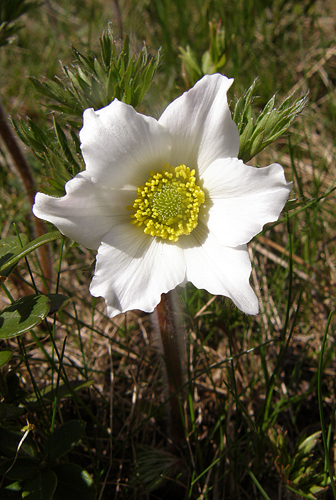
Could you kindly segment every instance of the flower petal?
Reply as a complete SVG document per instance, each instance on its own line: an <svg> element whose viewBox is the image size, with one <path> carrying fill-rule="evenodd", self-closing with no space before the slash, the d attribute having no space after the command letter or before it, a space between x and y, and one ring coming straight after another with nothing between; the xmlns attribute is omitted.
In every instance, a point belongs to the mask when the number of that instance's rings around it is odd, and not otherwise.
<svg viewBox="0 0 336 500"><path fill-rule="evenodd" d="M227 91L234 80L218 74L204 76L194 87L170 104L159 119L159 123L169 130L173 139L173 146L171 154L170 163L174 166L184 163L191 168L198 168L198 174L201 176L208 166L217 158L234 157L238 155L239 145L239 134L236 126L232 119L227 100Z"/></svg>
<svg viewBox="0 0 336 500"><path fill-rule="evenodd" d="M254 236L260 232L265 224L277 220L292 188L292 182L286 182L283 169L278 163L262 168L257 168L245 165L241 160L234 158L217 160L210 165L203 176L204 186L207 192L208 214L208 227L222 245L234 247L248 242Z"/></svg>
<svg viewBox="0 0 336 500"><path fill-rule="evenodd" d="M148 312L152 312L160 300L161 294L170 291L185 280L185 264L182 250L177 246L148 236L139 228L131 224L123 224L114 228L104 237L98 252L95 273L89 290L93 296L103 296L107 306L108 315L112 317L127 310L138 309Z"/></svg>
<svg viewBox="0 0 336 500"><path fill-rule="evenodd" d="M66 195L60 198L52 197L41 193L37 193L33 210L35 216L52 223L65 235L86 247L92 249L97 249L104 235L109 232L112 226L126 220L130 221L130 215L126 208L134 198L134 191L122 191L114 192L93 184L89 176L84 171L65 184Z"/></svg>
<svg viewBox="0 0 336 500"><path fill-rule="evenodd" d="M254 292L249 283L249 278L251 271L251 265L246 245L242 245L235 248L226 247L219 244L212 234L203 234L203 224L199 224L189 237L183 241L184 245L184 252L187 269L187 280L193 283L196 288L204 289L213 294L223 295L231 298L235 305L241 310L247 314L258 314L258 301ZM189 244L189 239L193 240Z"/></svg>
<svg viewBox="0 0 336 500"><path fill-rule="evenodd" d="M118 188L128 184L137 187L147 180L151 169L157 171L162 169L165 163L169 161L169 154L171 146L171 135L154 118L145 116L138 113L130 106L115 99L111 104L97 111L90 109L84 110L83 121L83 127L80 133L81 147L87 171L94 182L109 187Z"/></svg>

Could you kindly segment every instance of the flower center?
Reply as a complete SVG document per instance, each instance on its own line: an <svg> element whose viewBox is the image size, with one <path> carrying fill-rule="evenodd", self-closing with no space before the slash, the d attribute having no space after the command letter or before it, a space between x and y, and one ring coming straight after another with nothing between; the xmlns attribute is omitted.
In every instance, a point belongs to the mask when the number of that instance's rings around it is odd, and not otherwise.
<svg viewBox="0 0 336 500"><path fill-rule="evenodd" d="M132 207L126 207L133 210L132 219L132 223L138 226L144 225L144 233L173 241L177 241L181 235L189 235L198 223L198 216L200 205L204 202L205 196L203 191L196 183L195 174L195 170L191 170L182 164L174 168L166 164L163 170L155 173L151 170L149 180L137 189L137 197L134 201Z"/></svg>

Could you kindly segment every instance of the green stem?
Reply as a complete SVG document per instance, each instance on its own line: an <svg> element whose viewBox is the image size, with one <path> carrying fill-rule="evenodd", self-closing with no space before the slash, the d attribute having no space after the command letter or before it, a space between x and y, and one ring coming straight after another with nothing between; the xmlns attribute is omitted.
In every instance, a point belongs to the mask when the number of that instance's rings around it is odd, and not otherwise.
<svg viewBox="0 0 336 500"><path fill-rule="evenodd" d="M156 307L157 326L164 362L163 368L166 381L166 387L168 403L168 434L173 444L178 445L185 442L185 429L183 424L182 399L181 389L185 381L185 366L186 362L184 329L181 326L176 309L176 301L173 295L174 290L166 294L162 294L160 303Z"/></svg>

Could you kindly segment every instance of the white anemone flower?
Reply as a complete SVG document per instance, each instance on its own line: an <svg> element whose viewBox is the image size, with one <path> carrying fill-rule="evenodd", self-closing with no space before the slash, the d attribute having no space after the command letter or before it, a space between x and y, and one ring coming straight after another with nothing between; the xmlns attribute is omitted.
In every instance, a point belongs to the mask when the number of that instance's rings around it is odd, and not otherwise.
<svg viewBox="0 0 336 500"><path fill-rule="evenodd" d="M87 248L97 250L96 266L90 289L91 295L104 297L110 317L134 309L152 312L160 300L161 295L189 281L196 287L212 293L229 297L239 309L248 314L258 314L258 300L249 283L251 265L246 245L266 224L277 220L292 187L285 179L283 169L278 163L260 169L246 165L237 158L239 147L239 133L231 117L227 101L227 92L233 80L218 74L203 78L191 89L171 103L158 120L138 113L130 106L115 99L111 104L97 111L90 109L84 111L82 129L80 133L81 147L86 169L65 184L66 196L59 198L37 193L33 211L36 216L52 223L65 235Z"/></svg>

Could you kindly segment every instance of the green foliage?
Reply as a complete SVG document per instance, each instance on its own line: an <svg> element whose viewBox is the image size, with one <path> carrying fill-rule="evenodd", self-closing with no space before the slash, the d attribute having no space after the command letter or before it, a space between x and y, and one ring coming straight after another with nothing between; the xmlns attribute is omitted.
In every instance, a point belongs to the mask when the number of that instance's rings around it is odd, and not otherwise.
<svg viewBox="0 0 336 500"><path fill-rule="evenodd" d="M0 403L0 422L4 422L6 421L13 420L23 415L25 411L24 408L15 406L15 405L1 402L3 403Z"/></svg>
<svg viewBox="0 0 336 500"><path fill-rule="evenodd" d="M58 482L54 497L54 500L93 500L96 496L96 489L93 481L91 477L87 472L77 465L73 464L60 464L55 466L54 470L57 475Z"/></svg>
<svg viewBox="0 0 336 500"><path fill-rule="evenodd" d="M4 239L4 244L0 244L0 276L6 276L13 270L15 265L22 259L43 245L63 237L58 231L54 231L47 234L43 235L28 243L21 245L25 241L23 238L22 242L18 241L17 237L9 237Z"/></svg>
<svg viewBox="0 0 336 500"><path fill-rule="evenodd" d="M100 57L90 52L83 54L73 47L72 51L75 61L71 66L62 65L63 78L47 79L41 82L35 78L30 78L37 92L47 98L46 106L54 111L61 113L61 122L53 115L53 129L42 128L29 118L27 122L13 119L13 125L19 137L34 153L45 171L50 171L52 177L45 179L50 183L50 188L44 188L44 192L51 195L60 196L64 195L64 184L76 174L83 169L78 136L83 111L88 108L99 109L111 103L114 98L136 107L140 104L153 79L159 63L160 53L150 59L145 46L137 57L132 53L128 37L125 37L122 49L118 52L116 43L110 31L102 34L100 41Z"/></svg>
<svg viewBox="0 0 336 500"><path fill-rule="evenodd" d="M23 334L42 322L48 314L53 314L61 310L69 304L69 298L60 294L35 294L26 296L14 301L0 312L0 340L9 339ZM18 262L46 242L49 242L60 236L58 232L53 232L38 238L32 242L27 243L27 238L23 236L19 237L10 236L0 241L0 275L3 283L15 268ZM12 355L10 350L4 350L0 352L0 367L8 363Z"/></svg>
<svg viewBox="0 0 336 500"><path fill-rule="evenodd" d="M34 393L25 396L24 401L25 406L32 411L36 410L40 407L41 399L46 407L47 406L54 404L55 400L58 402L66 398L73 396L76 392L89 387L92 386L92 380L67 381L67 379L66 383L60 383L56 388L52 385L48 385L41 389L38 394Z"/></svg>
<svg viewBox="0 0 336 500"><path fill-rule="evenodd" d="M72 124L64 124L64 129L67 133L64 132L54 116L53 122L54 128L45 130L36 125L33 120L28 119L27 123L22 120L12 120L15 130L22 141L31 149L45 171L50 173L51 177L45 177L50 186L43 189L48 194L56 196L60 196L64 195L64 184L80 171L83 169L80 154L78 134L78 125L75 132Z"/></svg>
<svg viewBox="0 0 336 500"><path fill-rule="evenodd" d="M41 323L44 318L49 314L53 314L67 306L69 303L69 298L60 294L34 295L28 295L17 300L5 308L0 313L0 339L8 339L16 336L21 335L35 326Z"/></svg>
<svg viewBox="0 0 336 500"><path fill-rule="evenodd" d="M1 311L0 316L0 339L8 339L15 336L21 335L40 323L48 313L50 308L50 303L48 297L44 295L28 295L14 302Z"/></svg>
<svg viewBox="0 0 336 500"><path fill-rule="evenodd" d="M0 350L0 368L1 368L7 364L10 360L12 356L12 351L7 349L3 349L5 350ZM1 415L1 408L0 410L0 415ZM0 416L0 420L1 420L1 416Z"/></svg>
<svg viewBox="0 0 336 500"><path fill-rule="evenodd" d="M19 432L14 432L0 426L0 455L3 459L0 463L0 474L8 484L0 492L0 498L6 498L3 490L10 490L13 486L21 494L20 498L27 498L31 500L47 500L51 499L76 500L92 500L95 496L95 487L92 479L88 473L79 466L69 463L60 464L56 461L79 444L83 433L83 427L80 421L74 420L64 424L49 435L41 452L35 445L34 441L28 433L33 430L28 426L23 434Z"/></svg>
<svg viewBox="0 0 336 500"><path fill-rule="evenodd" d="M10 42L10 38L14 36L24 25L20 21L21 16L35 8L40 5L40 2L28 0L0 0L0 47L5 45Z"/></svg>
<svg viewBox="0 0 336 500"><path fill-rule="evenodd" d="M240 155L246 161L268 141L287 131L290 121L305 105L291 93L310 89L309 100L289 139L273 144L262 152L261 164L277 161L285 166L287 180L294 180L293 201L287 205L288 230L281 220L249 244L252 257L251 285L259 294L260 314L252 318L242 314L226 300L189 286L183 291L186 311L189 385L184 388L188 395L181 413L187 441L176 447L166 435L166 400L149 316L132 312L113 321L106 317L103 303L87 294L93 254L78 247L70 249L58 232L34 241L20 182L4 152L0 152L1 226L3 236L10 234L13 220L18 223L21 242L15 236L0 241L0 272L5 304L40 290L41 268L35 248L49 241L56 270L50 290L71 298L71 306L61 311L55 319L47 315L43 324L22 335L0 341L0 434L7 446L0 460L1 481L0 500L22 500L23 492L30 498L53 495L53 500L94 498L120 498L229 499L326 498L333 495L335 442L333 428L335 417L335 321L330 319L330 335L322 338L330 311L335 310L335 174L334 31L335 1L243 0L228 2L217 0L158 0L154 2L132 0L120 2L123 31L132 34L132 44L139 47L144 39L152 54L163 45L162 63L150 98L142 101L141 110L158 116L166 104L205 73L219 70L236 81L230 91L241 96L234 111L244 147ZM62 196L64 183L83 168L78 138L83 107L106 102L110 46L94 60L96 27L116 16L108 10L119 2L60 2L45 2L34 19L30 18L13 43L2 49L1 71L3 99L9 112L31 119L14 121L19 136L36 156L27 155L38 183L50 176L48 193ZM57 72L57 59L64 60L59 78L36 81L40 74L50 76ZM258 100L254 99L255 87L244 92L256 75L261 85ZM112 57L116 69L123 45L114 40L116 58ZM121 97L128 92L117 74L116 87ZM74 63L67 59L69 41L79 49L71 52ZM34 86L25 84L25 74L34 75ZM42 105L37 104L36 89L42 90ZM24 442L36 453L25 455ZM323 448L315 432L322 430ZM282 104L275 109L274 93ZM181 76L181 60L186 75Z"/></svg>
<svg viewBox="0 0 336 500"><path fill-rule="evenodd" d="M83 426L81 422L77 420L71 420L63 425L59 428L55 430L49 438L44 450L44 455L45 459L50 460L55 460L61 457L70 451L80 440L83 434Z"/></svg>
<svg viewBox="0 0 336 500"><path fill-rule="evenodd" d="M22 433L10 430L4 427L0 427L0 452L1 456L8 457L15 457L17 453L24 457L28 457L35 458L38 456L38 452L33 440L27 433Z"/></svg>
<svg viewBox="0 0 336 500"><path fill-rule="evenodd" d="M134 484L141 486L145 491L149 493L160 488L169 489L169 482L172 486L172 480L177 479L186 473L184 463L175 455L165 450L144 446L139 446L137 457L136 468L134 480Z"/></svg>
<svg viewBox="0 0 336 500"><path fill-rule="evenodd" d="M21 252L23 246L27 243L28 239L25 234L21 234L19 237L15 236L9 236L0 240L0 268L9 260L17 254ZM4 278L8 276L12 272L15 267L16 263L15 263L0 271L0 276Z"/></svg>
<svg viewBox="0 0 336 500"><path fill-rule="evenodd" d="M213 74L222 70L225 65L227 59L228 45L225 35L225 30L222 25L220 20L217 24L214 20L209 23L210 41L209 48L202 56L200 62L195 53L188 44L186 49L179 47L181 62L182 60L182 73L188 87L192 86L202 77L207 74Z"/></svg>
<svg viewBox="0 0 336 500"><path fill-rule="evenodd" d="M49 469L45 469L38 472L38 474L31 478L26 481L24 486L22 490L22 498L29 500L37 500L41 499L46 500L51 500L55 492L57 485L57 477L55 473Z"/></svg>
<svg viewBox="0 0 336 500"><path fill-rule="evenodd" d="M149 58L145 46L137 57L131 51L128 37L125 38L122 48L118 54L115 40L110 32L102 34L100 41L101 52L99 57L92 53L82 54L73 47L72 51L75 61L71 67L62 65L63 75L62 79L47 80L42 83L32 76L31 81L38 92L48 98L47 106L53 110L73 116L81 117L84 109L92 107L96 110L106 106L115 98L135 107L139 105L151 83L159 63L159 51L154 58Z"/></svg>
<svg viewBox="0 0 336 500"><path fill-rule="evenodd" d="M93 480L83 468L70 462L62 463L62 458L69 454L76 447L80 447L84 431L84 423L79 420L71 420L55 428L50 432L39 429L38 438L33 425L28 424L19 431L14 423L26 412L26 408L34 409L27 393L19 389L19 379L10 371L4 379L0 373L0 394L5 400L19 396L20 407L15 404L0 403L0 464L0 476L2 477L0 485L0 498L11 498L13 493L14 498L27 498L45 500L53 498L74 499L83 499L90 500L94 498L96 489ZM69 398L75 390L89 385L75 383L70 387L64 388L61 384L53 390L49 390L49 404L63 398ZM47 391L45 391L44 402L48 405Z"/></svg>
<svg viewBox="0 0 336 500"><path fill-rule="evenodd" d="M269 432L269 438L272 446L275 459L275 465L278 472L284 483L290 491L292 491L307 498L316 499L315 495L325 491L330 480L326 480L326 475L319 455L314 456L313 452L316 446L320 441L321 432L319 431L307 437L301 438L295 449L293 456L288 451L289 445L287 435L279 429L272 428Z"/></svg>
<svg viewBox="0 0 336 500"><path fill-rule="evenodd" d="M289 96L282 102L278 108L275 108L275 95L269 100L257 118L254 115L252 105L254 98L253 94L258 80L254 80L253 84L249 88L236 102L233 114L233 119L238 127L240 139L240 145L238 157L246 163L266 147L283 135L289 128L297 116L303 111L307 104L309 96L305 95L293 101L293 96Z"/></svg>

